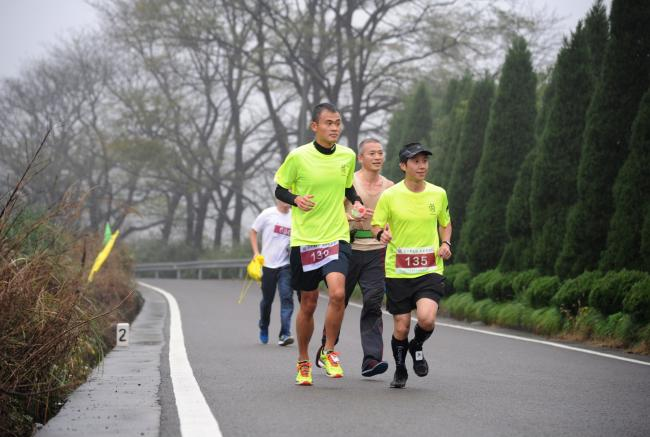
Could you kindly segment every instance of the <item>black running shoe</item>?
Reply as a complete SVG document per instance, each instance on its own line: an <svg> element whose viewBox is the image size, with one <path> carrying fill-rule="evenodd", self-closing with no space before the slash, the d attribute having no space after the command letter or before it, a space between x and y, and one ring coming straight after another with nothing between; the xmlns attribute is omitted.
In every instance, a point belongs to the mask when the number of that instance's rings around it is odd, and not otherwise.
<svg viewBox="0 0 650 437"><path fill-rule="evenodd" d="M384 373L388 368L388 363L385 361L370 360L363 365L361 374L365 377L369 377Z"/></svg>
<svg viewBox="0 0 650 437"><path fill-rule="evenodd" d="M393 380L390 384L390 388L404 388L406 384L408 378L408 374L405 366L398 366L395 371Z"/></svg>
<svg viewBox="0 0 650 437"><path fill-rule="evenodd" d="M428 363L424 357L421 344L411 340L409 343L409 351L412 357L413 361L413 369L416 375L420 377L425 377L428 373Z"/></svg>
<svg viewBox="0 0 650 437"><path fill-rule="evenodd" d="M325 365L324 364L321 360L320 357L322 353L324 347L325 346L321 345L318 350L316 354L316 358L315 361L316 367L321 368Z"/></svg>

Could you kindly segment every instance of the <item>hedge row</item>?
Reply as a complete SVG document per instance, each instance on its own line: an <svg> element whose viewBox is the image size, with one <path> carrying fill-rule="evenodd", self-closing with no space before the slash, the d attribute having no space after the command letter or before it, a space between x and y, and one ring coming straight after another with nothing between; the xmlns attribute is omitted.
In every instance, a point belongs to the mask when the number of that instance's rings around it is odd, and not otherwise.
<svg viewBox="0 0 650 437"><path fill-rule="evenodd" d="M543 276L536 270L505 273L496 270L488 270L477 275L472 278L468 266L464 264L453 264L446 268L445 273L449 287L450 293L469 291L474 302L479 302L486 299L496 303L509 302L523 305L532 309L552 307L571 318L577 317L582 308L593 308L606 317L621 313L628 315L635 324L650 322L650 275L645 272L625 270L604 273L596 271L585 272L577 277L562 281L556 276Z"/></svg>
<svg viewBox="0 0 650 437"><path fill-rule="evenodd" d="M494 324L508 328L521 329L542 335L555 336L560 334L579 340L594 340L614 346L626 347L636 346L637 350L646 353L650 351L650 322L644 325L637 322L631 315L620 312L607 316L592 307L581 307L575 317L570 317L554 306L535 309L521 302L508 302L502 303L496 302L489 298L475 300L470 292L454 293L442 301L442 309L456 319L473 321L479 320L486 324Z"/></svg>

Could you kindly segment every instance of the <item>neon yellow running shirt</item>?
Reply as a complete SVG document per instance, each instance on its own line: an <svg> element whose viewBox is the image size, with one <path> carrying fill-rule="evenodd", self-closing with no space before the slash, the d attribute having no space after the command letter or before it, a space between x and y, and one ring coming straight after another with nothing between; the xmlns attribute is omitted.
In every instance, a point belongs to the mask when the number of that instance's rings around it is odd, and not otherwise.
<svg viewBox="0 0 650 437"><path fill-rule="evenodd" d="M371 225L383 227L388 223L392 236L392 241L388 244L385 261L386 278L414 278L430 273L442 274L444 270L443 259L437 256L439 244L438 226L446 227L450 222L446 191L442 188L427 182L424 190L417 193L410 191L402 181L383 192L376 206Z"/></svg>
<svg viewBox="0 0 650 437"><path fill-rule="evenodd" d="M275 175L275 182L279 185L290 190L293 194L300 195L312 194L315 207L310 211L306 212L297 207L292 206L292 219L291 246L316 245L329 243L340 240L349 241L349 227L344 207L345 189L352 186L356 160L356 155L352 150L337 143L334 153L327 155L318 151L312 142L295 149L289 153Z"/></svg>

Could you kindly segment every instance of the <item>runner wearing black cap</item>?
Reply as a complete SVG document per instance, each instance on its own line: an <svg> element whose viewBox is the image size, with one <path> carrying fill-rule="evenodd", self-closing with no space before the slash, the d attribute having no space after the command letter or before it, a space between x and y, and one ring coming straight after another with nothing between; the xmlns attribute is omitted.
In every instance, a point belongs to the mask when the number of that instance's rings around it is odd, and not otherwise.
<svg viewBox="0 0 650 437"><path fill-rule="evenodd" d="M408 377L405 363L407 351L411 354L415 375L422 376L428 375L428 364L423 354L422 346L434 330L439 301L443 297L445 287L443 273L444 263L451 255L451 242L452 227L449 213L447 196L445 190L426 181L430 152L419 143L411 143L404 146L399 153L400 167L404 174L404 180L383 192L377 204L372 218L372 231L378 241L388 245L385 261L387 299L387 309L394 317L394 330L391 342L396 368L391 387L404 388ZM414 337L408 342L411 312L416 309L417 323L414 329Z"/></svg>

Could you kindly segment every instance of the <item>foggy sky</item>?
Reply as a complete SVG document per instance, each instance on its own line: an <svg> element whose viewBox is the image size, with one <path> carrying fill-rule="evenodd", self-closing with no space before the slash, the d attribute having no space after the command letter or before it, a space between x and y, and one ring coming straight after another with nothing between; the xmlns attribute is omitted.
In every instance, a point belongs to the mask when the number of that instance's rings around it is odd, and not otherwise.
<svg viewBox="0 0 650 437"><path fill-rule="evenodd" d="M95 10L83 0L0 0L0 78L19 76L20 72L30 61L45 56L48 47L53 45L60 39L82 29L92 29L98 26ZM567 35L575 26L578 20L584 17L593 3L593 0L523 0L524 4L531 4L537 9L546 5L549 11L554 11L561 17L566 17L561 25L562 32ZM611 0L605 3L610 4Z"/></svg>

